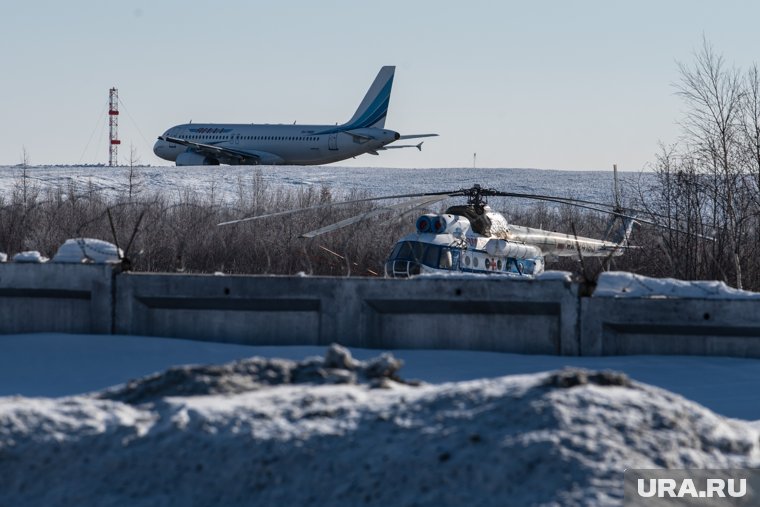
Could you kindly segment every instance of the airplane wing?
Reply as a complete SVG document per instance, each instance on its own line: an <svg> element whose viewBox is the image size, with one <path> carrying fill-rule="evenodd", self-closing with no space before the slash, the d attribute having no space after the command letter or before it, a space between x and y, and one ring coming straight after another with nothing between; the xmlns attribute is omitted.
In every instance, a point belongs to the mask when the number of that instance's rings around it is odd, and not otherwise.
<svg viewBox="0 0 760 507"><path fill-rule="evenodd" d="M220 146L194 142L170 136L159 136L160 140L186 146L199 153L205 155L209 155L218 158L224 159L228 162L233 161L238 164L245 164L256 165L262 162L262 153L248 152ZM275 157L275 155L270 156Z"/></svg>

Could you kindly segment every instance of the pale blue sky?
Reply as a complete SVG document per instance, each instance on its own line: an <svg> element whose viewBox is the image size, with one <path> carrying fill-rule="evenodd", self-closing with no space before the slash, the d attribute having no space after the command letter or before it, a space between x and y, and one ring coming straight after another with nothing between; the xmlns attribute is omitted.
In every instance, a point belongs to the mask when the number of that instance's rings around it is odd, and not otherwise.
<svg viewBox="0 0 760 507"><path fill-rule="evenodd" d="M398 66L386 126L404 134L436 132L442 136L426 141L423 151L397 150L338 163L342 165L404 167L468 167L476 151L478 167L523 167L573 169L609 169L614 162L626 170L640 170L653 159L659 141L677 141L681 105L672 85L678 78L676 61L690 62L704 34L728 62L745 67L758 59L760 3L745 1L492 1L399 1L367 2L318 0L201 2L190 0L43 0L2 6L0 96L0 164L18 164L25 145L33 164L106 162L107 158L107 128L103 120L108 88L117 86L127 111L120 117L121 161L125 161L132 142L144 163L164 164L151 153L152 141L168 127L181 122L332 123L349 119L381 65Z"/></svg>

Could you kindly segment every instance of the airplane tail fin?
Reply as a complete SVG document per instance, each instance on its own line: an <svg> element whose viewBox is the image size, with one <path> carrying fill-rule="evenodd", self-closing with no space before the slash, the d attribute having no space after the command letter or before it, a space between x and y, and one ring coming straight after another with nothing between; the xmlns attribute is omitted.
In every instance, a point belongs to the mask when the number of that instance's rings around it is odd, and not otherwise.
<svg viewBox="0 0 760 507"><path fill-rule="evenodd" d="M378 73L375 79L352 118L343 126L347 129L353 129L374 127L377 128L384 128L395 70L395 66L383 66Z"/></svg>

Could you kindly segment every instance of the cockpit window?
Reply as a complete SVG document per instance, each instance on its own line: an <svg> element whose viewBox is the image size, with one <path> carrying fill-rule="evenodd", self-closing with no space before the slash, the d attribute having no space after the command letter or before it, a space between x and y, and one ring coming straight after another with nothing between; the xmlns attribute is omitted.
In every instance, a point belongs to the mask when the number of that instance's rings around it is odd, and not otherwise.
<svg viewBox="0 0 760 507"><path fill-rule="evenodd" d="M437 245L412 241L404 241L396 245L388 260L401 260L413 262L437 269L456 269L459 258L459 251Z"/></svg>

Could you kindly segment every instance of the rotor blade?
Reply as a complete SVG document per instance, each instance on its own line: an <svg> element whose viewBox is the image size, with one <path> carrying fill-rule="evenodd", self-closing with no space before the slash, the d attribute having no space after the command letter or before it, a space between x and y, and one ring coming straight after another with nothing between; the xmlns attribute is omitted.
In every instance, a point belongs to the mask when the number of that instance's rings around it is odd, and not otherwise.
<svg viewBox="0 0 760 507"><path fill-rule="evenodd" d="M248 221L256 220L278 216L284 216L305 211L327 208L327 207L381 200L411 198L427 196L445 196L457 195L458 191L448 191L444 192L417 193L365 198L347 201L328 203L297 209L254 216L223 222L216 225L219 226L231 225Z"/></svg>
<svg viewBox="0 0 760 507"><path fill-rule="evenodd" d="M488 189L485 194L502 197L513 197L547 201L568 204L572 205L576 203L586 204L594 206L599 206L608 207L612 209L611 211L603 211L608 213L613 212L617 206L612 204L598 202L574 198L564 197L550 196L538 194L531 194L497 191L492 189ZM623 208L625 211L638 213L651 216L659 217L665 219L672 219L672 217L668 217L664 215L650 211L632 208Z"/></svg>
<svg viewBox="0 0 760 507"><path fill-rule="evenodd" d="M714 241L714 238L696 233L691 233L683 230L658 223L650 220L642 219L635 215L629 215L618 211L601 209L586 205L569 202L564 202L560 199L539 199L542 200L551 200L558 203L570 205L607 214L611 214L623 218L627 218L632 220L659 228L673 231L707 240Z"/></svg>
<svg viewBox="0 0 760 507"><path fill-rule="evenodd" d="M513 197L548 201L569 204L578 203L596 206L602 206L612 208L616 205L574 198L544 195L538 194L531 194L511 192L494 191L493 195L501 197ZM629 210L644 213L648 213L642 210L635 210L631 209Z"/></svg>
<svg viewBox="0 0 760 507"><path fill-rule="evenodd" d="M444 199L449 196L447 195L433 197L429 196L420 197L369 211L362 214L351 217L316 230L310 231L305 233L300 236L302 238L311 238L340 229L365 220L386 212L393 211L411 205L415 208L436 202Z"/></svg>
<svg viewBox="0 0 760 507"><path fill-rule="evenodd" d="M712 241L714 241L714 237L706 236L701 234L684 231L676 227L672 227L649 220L641 218L637 215L630 215L625 213L639 213L664 218L669 218L662 215L646 211L626 208L621 211L615 209L615 206L601 203L595 203L591 201L585 201L576 199L536 195L532 196L529 194L512 194L508 196L540 200L562 204L570 205L603 213L616 215L623 218L627 218L662 229L670 230ZM609 210L601 209L588 205L579 203L587 203L599 206L606 206L614 209Z"/></svg>

